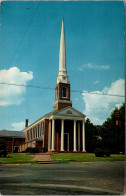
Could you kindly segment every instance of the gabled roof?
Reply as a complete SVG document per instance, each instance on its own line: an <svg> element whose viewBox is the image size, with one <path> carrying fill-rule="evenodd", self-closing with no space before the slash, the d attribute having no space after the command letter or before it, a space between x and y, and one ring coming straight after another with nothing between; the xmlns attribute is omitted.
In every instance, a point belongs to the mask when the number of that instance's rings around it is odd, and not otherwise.
<svg viewBox="0 0 126 196"><path fill-rule="evenodd" d="M67 107L60 110L57 110L51 113L50 114L48 117L54 116L55 117L59 117L57 116L62 117L64 117L70 119L71 117L71 119L75 118L80 119L78 118L83 119L85 119L86 116L85 115L74 108L70 106Z"/></svg>
<svg viewBox="0 0 126 196"><path fill-rule="evenodd" d="M6 137L19 138L25 138L25 136L23 132L22 131L18 131L4 130L0 130L0 137Z"/></svg>
<svg viewBox="0 0 126 196"><path fill-rule="evenodd" d="M24 131L29 128L33 126L31 125L33 125L42 120L43 119L48 119L49 117L53 112L49 112L51 113L48 113L38 119L31 124L27 126L27 127L22 130L23 131Z"/></svg>
<svg viewBox="0 0 126 196"><path fill-rule="evenodd" d="M34 122L24 129L21 131L25 131L25 130L30 128L31 127L35 124L42 120L43 119L51 119L52 117L53 116L62 117L60 118L64 117L69 119L73 119L74 120L75 118L79 120L79 119L81 120L85 119L86 116L85 115L74 108L70 106L64 108L63 109L54 111L46 114L40 118L38 119Z"/></svg>

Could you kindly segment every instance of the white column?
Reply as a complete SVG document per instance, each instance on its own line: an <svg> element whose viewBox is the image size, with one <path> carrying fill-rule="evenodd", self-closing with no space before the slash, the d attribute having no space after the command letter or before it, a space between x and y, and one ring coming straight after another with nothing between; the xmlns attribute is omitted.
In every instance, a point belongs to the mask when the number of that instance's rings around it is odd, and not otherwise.
<svg viewBox="0 0 126 196"><path fill-rule="evenodd" d="M80 122L78 122L78 151L80 151Z"/></svg>
<svg viewBox="0 0 126 196"><path fill-rule="evenodd" d="M72 151L76 152L77 151L76 146L76 121L74 119L74 150Z"/></svg>
<svg viewBox="0 0 126 196"><path fill-rule="evenodd" d="M61 151L64 151L64 120L61 120Z"/></svg>
<svg viewBox="0 0 126 196"><path fill-rule="evenodd" d="M51 151L55 151L54 147L55 145L54 146L55 140L55 119L52 119L52 147Z"/></svg>
<svg viewBox="0 0 126 196"><path fill-rule="evenodd" d="M86 152L85 147L85 121L82 121L82 151L85 152Z"/></svg>
<svg viewBox="0 0 126 196"><path fill-rule="evenodd" d="M51 149L51 120L49 120L49 129L48 142L48 151L52 150Z"/></svg>

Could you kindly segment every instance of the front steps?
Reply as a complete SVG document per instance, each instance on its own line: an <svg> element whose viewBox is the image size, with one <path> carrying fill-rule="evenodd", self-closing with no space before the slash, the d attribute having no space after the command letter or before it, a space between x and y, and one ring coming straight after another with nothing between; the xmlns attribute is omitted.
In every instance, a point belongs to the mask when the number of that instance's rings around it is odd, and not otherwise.
<svg viewBox="0 0 126 196"><path fill-rule="evenodd" d="M38 160L37 163L40 164L57 164L58 162L54 160L49 161L51 160L47 161L49 160Z"/></svg>

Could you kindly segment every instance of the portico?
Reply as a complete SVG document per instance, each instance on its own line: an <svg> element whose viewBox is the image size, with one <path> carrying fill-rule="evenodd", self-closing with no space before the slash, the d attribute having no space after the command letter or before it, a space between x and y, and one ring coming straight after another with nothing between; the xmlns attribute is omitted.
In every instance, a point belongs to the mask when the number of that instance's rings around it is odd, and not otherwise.
<svg viewBox="0 0 126 196"><path fill-rule="evenodd" d="M79 151L85 152L85 115L79 112L72 107L70 106L66 108L59 111L57 111L53 112L51 116L49 117L48 138L48 151L58 151L62 152L66 151L81 152Z"/></svg>

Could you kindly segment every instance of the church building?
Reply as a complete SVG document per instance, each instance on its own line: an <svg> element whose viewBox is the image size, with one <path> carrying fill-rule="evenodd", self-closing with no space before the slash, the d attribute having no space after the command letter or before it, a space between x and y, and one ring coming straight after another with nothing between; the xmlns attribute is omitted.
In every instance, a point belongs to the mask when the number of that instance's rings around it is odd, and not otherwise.
<svg viewBox="0 0 126 196"><path fill-rule="evenodd" d="M24 150L28 147L38 147L41 152L42 148L46 148L48 151L63 152L69 151L70 152L85 152L85 118L86 116L74 108L72 107L72 103L70 93L70 82L67 74L66 63L66 55L65 42L64 25L64 21L62 21L61 34L60 42L59 63L59 71L55 88L55 102L53 106L53 112L51 112L45 115L29 126L28 125L28 120L26 120L26 126L24 130L23 131L25 135L25 142L24 144L20 146L20 151Z"/></svg>
<svg viewBox="0 0 126 196"><path fill-rule="evenodd" d="M55 102L53 106L53 111L45 115L30 125L28 125L28 119L26 120L25 125L25 129L21 131L23 135L21 142L19 146L18 152L22 152L22 151L26 150L27 147L35 147L39 148L39 152L42 152L43 149L47 149L47 151L52 152L86 152L85 149L85 118L86 116L74 108L73 109L72 104L70 90L70 82L67 74L66 63L66 55L65 42L64 25L64 21L62 21L61 34L60 42L59 63L59 71L55 88Z"/></svg>

